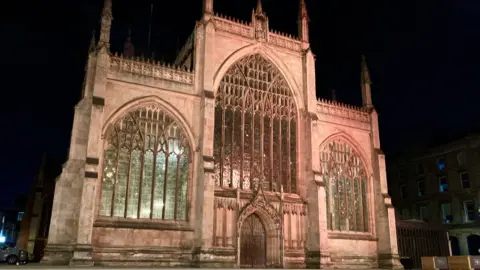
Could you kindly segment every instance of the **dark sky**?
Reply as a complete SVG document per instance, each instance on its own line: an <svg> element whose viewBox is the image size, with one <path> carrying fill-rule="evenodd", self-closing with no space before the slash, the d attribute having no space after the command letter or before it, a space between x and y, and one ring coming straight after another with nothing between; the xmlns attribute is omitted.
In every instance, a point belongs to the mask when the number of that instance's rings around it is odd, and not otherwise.
<svg viewBox="0 0 480 270"><path fill-rule="evenodd" d="M382 146L388 157L413 145L427 143L478 128L480 80L480 19L480 2L476 0L387 0L306 0L311 19L310 37L313 50L317 57L317 96L330 98L330 88L335 88L338 99L346 103L361 104L361 95L359 86L361 53L366 54L373 82L373 101L380 115L380 122ZM43 151L61 160L67 157L74 105L79 101L88 47L92 29L98 29L103 0L70 0L24 1L20 0L3 3L0 12L0 44L2 72L0 89L3 99L0 109L2 113L0 179L0 206L7 205L20 193L27 191L38 169ZM140 51L146 48L149 19L150 3L155 3L152 32L152 47L167 60L173 59L178 46L189 36L201 14L201 0L164 1L113 0L114 19L112 34L112 50L121 50L129 25L133 31L133 42ZM297 0L264 0L264 9L269 17L270 28L296 35ZM256 0L215 0L215 11L249 21Z"/></svg>

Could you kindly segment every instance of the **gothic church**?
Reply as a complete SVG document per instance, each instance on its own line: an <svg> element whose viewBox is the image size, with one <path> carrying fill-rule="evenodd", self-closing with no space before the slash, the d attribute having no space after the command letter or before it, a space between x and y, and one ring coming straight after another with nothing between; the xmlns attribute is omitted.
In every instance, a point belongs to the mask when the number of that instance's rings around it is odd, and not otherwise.
<svg viewBox="0 0 480 270"><path fill-rule="evenodd" d="M309 42L307 9L303 0L299 0L299 38L284 35L269 29L269 20L259 1L248 24L213 14L213 0L203 0L203 15L172 66L110 52L112 1L105 0L98 43L94 42L89 54L82 99L76 106L68 160L56 184L50 229L43 262L90 266L96 265L127 266L250 268L378 268L399 269L395 220L386 182L385 159L380 147L377 111L372 105L369 73L364 58L361 71L362 108L316 98L314 58Z"/></svg>

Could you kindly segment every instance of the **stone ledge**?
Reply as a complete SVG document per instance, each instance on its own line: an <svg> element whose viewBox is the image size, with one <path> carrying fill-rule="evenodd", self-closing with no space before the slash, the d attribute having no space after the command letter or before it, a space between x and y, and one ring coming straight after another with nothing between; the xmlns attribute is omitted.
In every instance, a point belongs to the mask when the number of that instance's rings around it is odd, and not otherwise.
<svg viewBox="0 0 480 270"><path fill-rule="evenodd" d="M330 231L329 233L328 231L328 238L331 239L337 239L356 240L374 241L378 241L378 238L372 235L366 234L359 234L343 232L334 232Z"/></svg>
<svg viewBox="0 0 480 270"><path fill-rule="evenodd" d="M145 221L146 220L123 220L103 219L99 219L94 222L93 227L110 228L121 228L140 229L163 230L188 231L195 231L188 222L157 222L149 220Z"/></svg>

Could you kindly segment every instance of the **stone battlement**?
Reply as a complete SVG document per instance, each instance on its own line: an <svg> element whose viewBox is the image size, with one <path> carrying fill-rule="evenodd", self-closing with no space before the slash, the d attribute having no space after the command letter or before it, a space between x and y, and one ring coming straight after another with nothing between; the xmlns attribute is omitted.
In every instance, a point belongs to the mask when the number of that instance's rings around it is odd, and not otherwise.
<svg viewBox="0 0 480 270"><path fill-rule="evenodd" d="M139 57L132 58L128 58L116 54L110 58L110 72L117 73L127 73L140 76L151 77L156 79L160 79L172 81L185 84L193 85L194 81L194 73L186 68L147 59L143 59Z"/></svg>

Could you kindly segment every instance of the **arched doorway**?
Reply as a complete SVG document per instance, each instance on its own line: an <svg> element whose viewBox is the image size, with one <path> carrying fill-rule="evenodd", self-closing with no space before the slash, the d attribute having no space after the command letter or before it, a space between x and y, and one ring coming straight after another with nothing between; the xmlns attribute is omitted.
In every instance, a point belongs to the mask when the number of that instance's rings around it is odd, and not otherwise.
<svg viewBox="0 0 480 270"><path fill-rule="evenodd" d="M240 266L243 268L266 268L266 261L267 239L266 230L260 218L257 214L253 213L244 220L241 230L240 257Z"/></svg>
<svg viewBox="0 0 480 270"><path fill-rule="evenodd" d="M480 236L472 234L467 237L467 241L468 245L469 255L476 255L476 256L480 255Z"/></svg>
<svg viewBox="0 0 480 270"><path fill-rule="evenodd" d="M457 256L461 255L460 246L458 238L454 236L450 236L450 242L452 254L452 256Z"/></svg>

